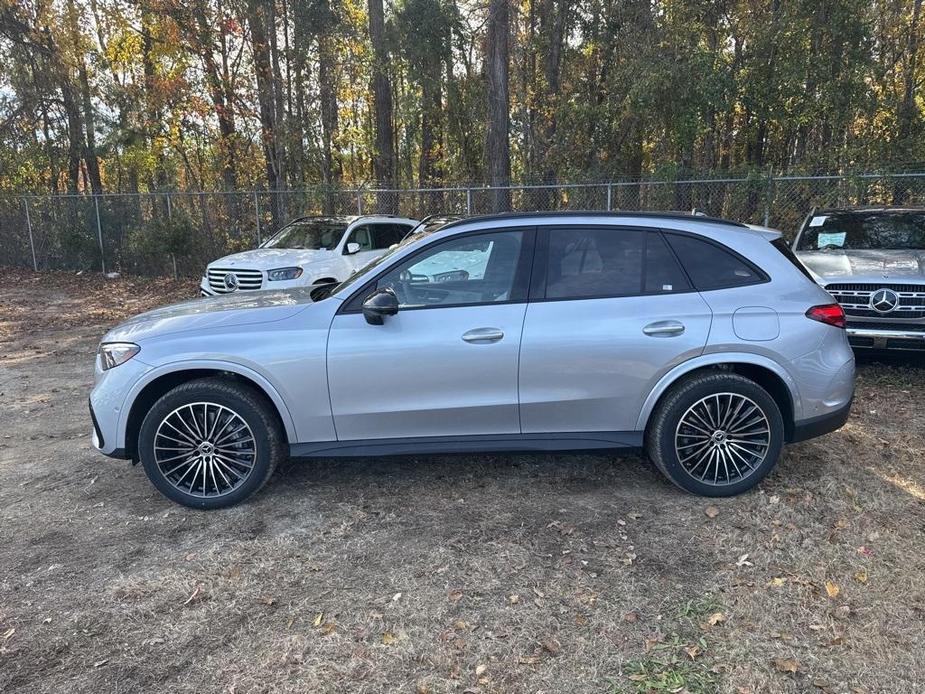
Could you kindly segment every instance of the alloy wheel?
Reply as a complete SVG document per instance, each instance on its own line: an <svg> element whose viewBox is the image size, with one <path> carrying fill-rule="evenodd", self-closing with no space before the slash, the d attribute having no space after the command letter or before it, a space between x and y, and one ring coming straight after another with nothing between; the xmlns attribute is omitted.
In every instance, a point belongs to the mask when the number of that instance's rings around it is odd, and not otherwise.
<svg viewBox="0 0 925 694"><path fill-rule="evenodd" d="M237 412L225 406L208 402L198 402L184 405L174 410L161 421L154 436L154 456L157 469L169 483L182 492L196 497L207 498L224 496L241 486L250 476L254 468L257 452L256 441L250 426Z"/></svg>
<svg viewBox="0 0 925 694"><path fill-rule="evenodd" d="M749 398L737 393L723 392L702 398L689 407L679 421L675 434L675 449L679 463L688 474L699 482L719 486L738 483L753 474L765 460L771 444L770 422L761 407Z"/></svg>

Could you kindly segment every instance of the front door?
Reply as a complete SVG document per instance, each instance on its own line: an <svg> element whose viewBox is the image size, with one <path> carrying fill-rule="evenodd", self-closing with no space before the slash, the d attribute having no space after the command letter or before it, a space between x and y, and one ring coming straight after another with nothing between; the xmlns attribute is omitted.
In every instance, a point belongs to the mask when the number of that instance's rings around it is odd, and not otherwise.
<svg viewBox="0 0 925 694"><path fill-rule="evenodd" d="M333 320L328 343L328 374L332 410L338 440L349 440L519 433L517 386L518 355L526 303L528 257L532 255L532 231L507 230L463 235L436 242L391 267L349 299ZM399 299L399 314L385 318L383 325L370 325L362 314L362 302L375 288L391 287Z"/></svg>

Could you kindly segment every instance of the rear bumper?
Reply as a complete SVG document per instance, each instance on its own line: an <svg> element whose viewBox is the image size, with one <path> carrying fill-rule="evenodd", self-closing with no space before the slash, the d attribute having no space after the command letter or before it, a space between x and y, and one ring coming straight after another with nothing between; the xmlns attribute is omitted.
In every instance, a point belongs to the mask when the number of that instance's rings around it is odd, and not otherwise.
<svg viewBox="0 0 925 694"><path fill-rule="evenodd" d="M789 442L794 443L822 436L837 430L843 426L849 418L853 397L844 406L823 415L795 422L792 436Z"/></svg>
<svg viewBox="0 0 925 694"><path fill-rule="evenodd" d="M887 350L895 349L900 350L925 350L925 330L916 330L911 327L907 330L889 329L878 329L874 327L866 327L854 326L846 329L849 342L853 348Z"/></svg>

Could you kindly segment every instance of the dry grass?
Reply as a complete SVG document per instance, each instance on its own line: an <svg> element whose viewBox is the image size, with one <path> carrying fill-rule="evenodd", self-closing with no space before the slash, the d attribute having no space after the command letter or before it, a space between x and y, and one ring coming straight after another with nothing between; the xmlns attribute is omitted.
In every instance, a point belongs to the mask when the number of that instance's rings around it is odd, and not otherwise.
<svg viewBox="0 0 925 694"><path fill-rule="evenodd" d="M193 283L131 281L4 271L0 285L0 644L0 691L7 692L626 692L664 691L781 692L921 691L925 682L925 397L922 363L862 365L854 415L842 432L788 448L777 471L754 493L718 502L715 518L704 513L710 502L678 492L639 459L581 455L436 457L305 462L288 465L251 504L219 513L198 513L172 505L157 494L138 468L102 458L89 448L86 404L95 341L118 317L195 292Z"/></svg>

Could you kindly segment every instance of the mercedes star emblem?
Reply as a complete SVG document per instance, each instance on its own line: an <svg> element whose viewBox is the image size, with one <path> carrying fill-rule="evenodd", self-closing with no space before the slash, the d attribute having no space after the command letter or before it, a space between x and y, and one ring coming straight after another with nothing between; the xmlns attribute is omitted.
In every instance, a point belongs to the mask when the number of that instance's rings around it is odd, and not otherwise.
<svg viewBox="0 0 925 694"><path fill-rule="evenodd" d="M899 295L894 291L887 288L882 288L872 293L870 301L870 307L874 310L880 313L888 313L896 309L899 305Z"/></svg>
<svg viewBox="0 0 925 694"><path fill-rule="evenodd" d="M223 281L225 288L229 291L234 291L238 289L238 280L237 276L233 273L228 273L224 276Z"/></svg>

